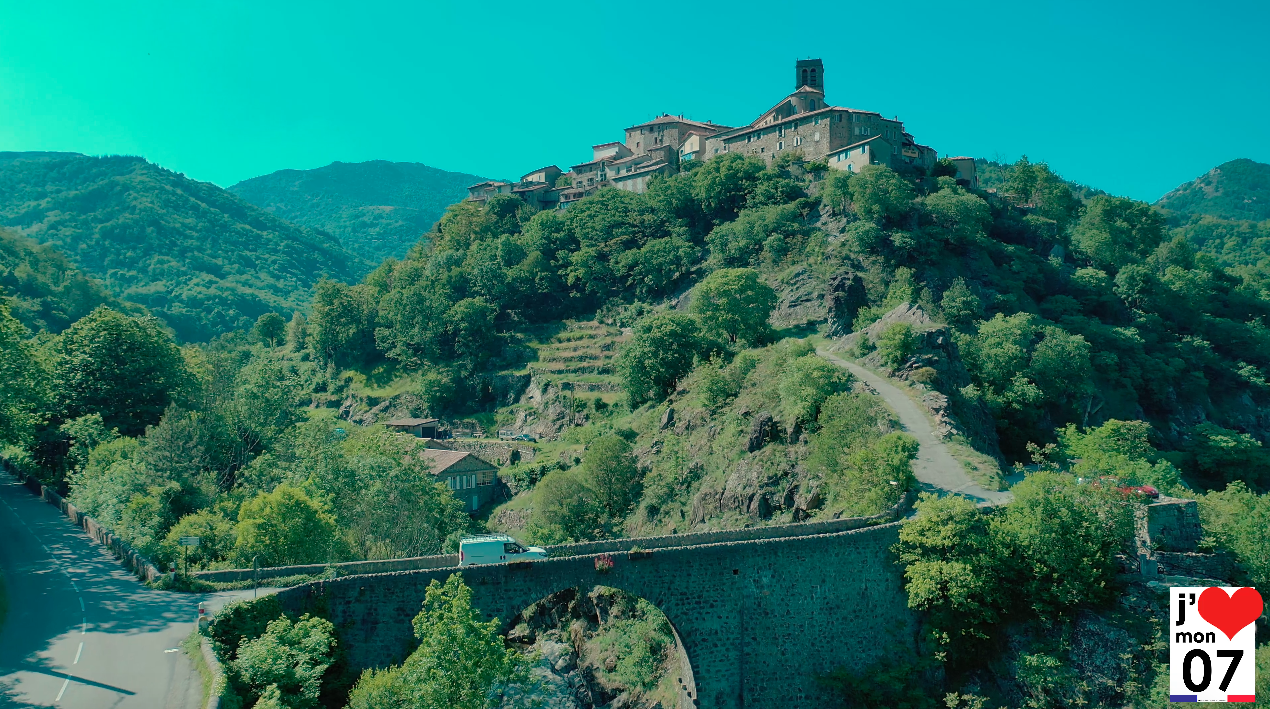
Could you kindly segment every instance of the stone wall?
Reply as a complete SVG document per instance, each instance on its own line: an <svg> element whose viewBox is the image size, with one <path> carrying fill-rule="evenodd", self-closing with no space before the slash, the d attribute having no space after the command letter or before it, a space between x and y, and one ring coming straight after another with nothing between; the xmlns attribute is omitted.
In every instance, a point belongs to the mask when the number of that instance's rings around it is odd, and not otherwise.
<svg viewBox="0 0 1270 709"><path fill-rule="evenodd" d="M505 466L511 463L514 453L520 462L529 462L535 459L538 450L530 443L474 440L468 439L447 439L445 440L429 442L429 447L444 448L444 449L469 452L488 463L499 466Z"/></svg>
<svg viewBox="0 0 1270 709"><path fill-rule="evenodd" d="M1157 502L1147 505L1147 532L1152 548L1157 551L1194 552L1202 537L1202 530L1199 517L1197 503L1193 500L1161 496Z"/></svg>
<svg viewBox="0 0 1270 709"><path fill-rule="evenodd" d="M158 568L148 559L135 550L124 540L116 536L91 517L82 512L51 489L43 485L33 477L19 473L7 460L0 458L0 467L20 481L30 491L48 503L58 508L71 522L83 529L87 535L107 548L142 580L148 583L155 581L162 575Z"/></svg>
<svg viewBox="0 0 1270 709"><path fill-rule="evenodd" d="M692 676L677 678L697 690L698 706L710 708L770 707L807 708L825 706L826 699L814 678L842 665L855 669L914 650L917 617L907 608L900 568L889 550L898 538L898 522L845 532L667 548L614 556L614 569L602 574L595 570L595 555L572 556L522 564L468 567L352 577L310 583L280 592L276 597L289 612L320 611L335 624L352 668L380 667L400 661L412 647L411 620L419 611L427 585L457 572L473 590L473 602L486 618L500 618L505 625L531 604L555 592L574 587L613 586L645 598L665 612L682 641Z"/></svg>

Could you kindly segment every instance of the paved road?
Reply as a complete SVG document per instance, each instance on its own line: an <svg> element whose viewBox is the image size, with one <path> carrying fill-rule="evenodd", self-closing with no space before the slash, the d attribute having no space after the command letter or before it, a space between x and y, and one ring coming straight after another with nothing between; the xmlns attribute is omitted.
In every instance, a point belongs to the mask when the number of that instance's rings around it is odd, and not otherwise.
<svg viewBox="0 0 1270 709"><path fill-rule="evenodd" d="M873 388L896 413L905 431L916 438L920 445L917 457L913 462L914 474L924 490L962 495L980 504L1001 504L1012 500L1012 493L985 489L969 478L960 462L956 460L936 434L925 412L908 395L884 378L856 364L819 349L816 353L830 362L848 369L855 376Z"/></svg>
<svg viewBox="0 0 1270 709"><path fill-rule="evenodd" d="M59 511L4 475L0 479L0 564L8 590L9 612L0 634L0 707L59 706L83 708L194 709L201 706L202 681L178 645L192 629L200 600L214 608L245 592L201 595L171 593L146 588L103 548L63 517Z"/></svg>

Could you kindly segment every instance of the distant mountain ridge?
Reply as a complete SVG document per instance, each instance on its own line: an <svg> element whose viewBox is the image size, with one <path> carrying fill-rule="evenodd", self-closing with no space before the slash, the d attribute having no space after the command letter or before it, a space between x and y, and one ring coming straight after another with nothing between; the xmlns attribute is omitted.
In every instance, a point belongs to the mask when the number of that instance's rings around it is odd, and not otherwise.
<svg viewBox="0 0 1270 709"><path fill-rule="evenodd" d="M1248 159L1236 159L1218 166L1199 178L1175 188L1160 199L1155 206L1186 217L1205 215L1230 220L1262 221L1270 219L1270 164L1261 163Z"/></svg>
<svg viewBox="0 0 1270 709"><path fill-rule="evenodd" d="M358 163L335 162L324 167L308 170L283 170L240 182L228 188L231 192L262 209L300 225L324 230L340 238L346 247L364 257L376 261L389 257L401 258L442 215L446 207L465 198L468 186L486 179L479 176L442 170L418 163L376 160Z"/></svg>
<svg viewBox="0 0 1270 709"><path fill-rule="evenodd" d="M183 341L202 341L228 331L250 326L259 315L273 310L284 314L307 305L313 284L324 276L345 281L357 280L374 265L343 248L335 236L295 225L255 207L216 185L192 180L136 157L120 156L100 157L9 154L8 162L0 162L0 226L9 227L38 242L55 246L82 270L99 278L112 296L145 306L171 326Z"/></svg>

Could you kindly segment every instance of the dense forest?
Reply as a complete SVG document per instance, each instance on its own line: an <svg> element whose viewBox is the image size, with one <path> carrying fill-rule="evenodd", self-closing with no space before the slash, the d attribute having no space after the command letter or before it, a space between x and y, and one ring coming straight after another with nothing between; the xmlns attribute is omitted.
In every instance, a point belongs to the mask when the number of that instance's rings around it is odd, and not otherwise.
<svg viewBox="0 0 1270 709"><path fill-rule="evenodd" d="M243 181L229 187L229 191L250 203L295 224L322 230L339 238L346 249L376 262L388 257L401 257L428 231L448 206L466 197L468 186L486 180L478 176L441 170L417 163L369 161L360 163L337 163L310 170L283 170Z"/></svg>
<svg viewBox="0 0 1270 709"><path fill-rule="evenodd" d="M324 275L349 281L364 275L370 266L325 232L299 227L256 208L214 185L192 180L135 157L36 156L32 159L15 158L0 163L0 225L63 252L79 269L99 279L111 296L141 305L163 320L182 341L204 341L222 333L249 327L260 314L273 311L292 312L305 306L313 283Z"/></svg>
<svg viewBox="0 0 1270 709"><path fill-rule="evenodd" d="M607 189L562 211L535 212L511 195L454 204L402 259L386 259L356 285L323 278L303 311L278 307L203 344L180 346L160 320L104 303L68 326L43 325L7 304L0 314L0 433L9 462L63 488L74 501L161 564L171 565L183 534L207 539L190 563L203 569L382 558L452 551L463 533L496 528L542 543L756 525L879 513L916 486L909 467L917 447L877 396L817 352L833 349L946 404L960 458L984 485L1011 485L1016 501L991 516L958 498L922 499L896 550L925 631L920 654L909 661L823 677L847 706L1159 706L1166 694L1157 628L1135 619L1155 601L1118 580L1116 558L1132 533L1132 503L1091 477L1199 499L1206 547L1230 553L1245 584L1270 585L1270 457L1266 455L1270 309L1251 238L1214 249L1196 225L1220 217L1170 210L1074 187L1042 164L995 165L991 193L958 185L947 162L927 174L901 174L877 165L851 175L788 156L772 162L729 153L654 182L644 195ZM258 607L229 613L221 649L243 696L258 706L441 706L421 700L461 689L489 700L491 689L526 680L529 660L506 649L457 579L431 590L415 626L419 647L399 666L356 678L339 674L336 630L323 618L281 618ZM371 399L388 410L538 433L534 458L503 467L504 501L472 518L413 452L416 440L388 435L356 406ZM577 662L592 661L605 697L660 697L669 636L656 609L607 596L574 599L554 610L575 616ZM1114 638L1125 651L1094 687L1081 683L1093 665L1071 641L1077 630ZM460 646L478 673L441 681L431 670L439 654ZM623 632L589 618L597 602L622 609ZM267 660L281 648L296 662L283 676ZM532 631L559 643L568 629L540 627ZM644 664L618 664L615 647Z"/></svg>

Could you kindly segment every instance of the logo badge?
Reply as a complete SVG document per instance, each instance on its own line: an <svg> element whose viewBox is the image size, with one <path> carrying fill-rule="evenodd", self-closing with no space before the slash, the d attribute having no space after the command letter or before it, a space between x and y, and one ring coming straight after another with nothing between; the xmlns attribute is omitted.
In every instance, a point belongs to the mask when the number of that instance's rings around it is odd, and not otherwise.
<svg viewBox="0 0 1270 709"><path fill-rule="evenodd" d="M1170 702L1255 702L1255 622L1263 611L1263 601L1256 589L1249 587L1173 587L1170 594Z"/></svg>

